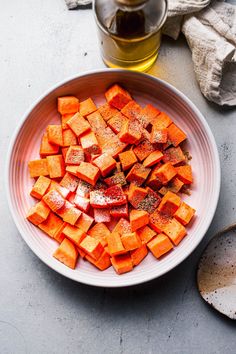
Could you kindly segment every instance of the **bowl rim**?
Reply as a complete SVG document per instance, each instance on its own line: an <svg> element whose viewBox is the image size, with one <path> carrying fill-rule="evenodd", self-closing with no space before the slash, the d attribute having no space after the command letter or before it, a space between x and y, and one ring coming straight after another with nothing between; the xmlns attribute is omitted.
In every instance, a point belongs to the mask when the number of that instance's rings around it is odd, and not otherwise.
<svg viewBox="0 0 236 354"><path fill-rule="evenodd" d="M195 250L202 240L209 228L215 214L219 199L221 182L221 175L220 160L218 150L214 136L204 116L192 101L183 93L172 85L163 80L149 74L126 70L124 69L116 69L104 68L102 69L85 71L79 75L75 75L68 77L53 85L37 98L23 114L10 140L6 158L4 176L7 200L11 215L19 233L33 253L45 264L58 273L74 281L88 285L106 288L114 288L132 286L148 282L156 278L158 278L172 270L185 260ZM201 122L208 137L211 147L213 150L215 172L214 176L215 186L212 198L211 210L208 211L208 217L207 221L202 228L202 235L193 246L178 259L166 270L161 271L160 274L148 276L144 279L124 279L124 281L117 284L115 283L111 283L104 279L103 283L88 280L85 278L79 280L71 273L68 274L64 269L58 269L51 264L46 257L44 258L37 249L33 247L20 224L17 217L17 213L14 208L10 192L11 188L8 177L10 173L10 165L12 157L12 153L15 141L21 129L28 117L36 106L53 91L70 82L71 81L87 76L92 76L95 74L105 74L109 72L120 73L125 73L128 75L138 75L159 83L170 90L189 106L194 113Z"/></svg>

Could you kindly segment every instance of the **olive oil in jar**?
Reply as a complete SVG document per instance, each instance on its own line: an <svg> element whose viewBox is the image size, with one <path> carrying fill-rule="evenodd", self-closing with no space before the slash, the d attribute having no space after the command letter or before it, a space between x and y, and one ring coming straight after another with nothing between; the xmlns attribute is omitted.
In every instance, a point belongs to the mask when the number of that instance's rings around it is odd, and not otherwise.
<svg viewBox="0 0 236 354"><path fill-rule="evenodd" d="M108 67L117 68L123 68L140 71L147 71L153 64L157 58L161 40L161 29L166 18L167 10L167 0L94 0L94 6L95 16L98 27L98 32L103 60Z"/></svg>

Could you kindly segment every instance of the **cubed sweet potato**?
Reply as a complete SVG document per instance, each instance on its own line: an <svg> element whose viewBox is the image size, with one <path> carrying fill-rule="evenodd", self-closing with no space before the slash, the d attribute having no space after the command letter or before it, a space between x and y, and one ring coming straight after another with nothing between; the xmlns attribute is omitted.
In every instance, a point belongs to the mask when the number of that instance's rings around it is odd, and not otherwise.
<svg viewBox="0 0 236 354"><path fill-rule="evenodd" d="M131 119L133 120L128 120L124 122L123 123L121 129L119 133L119 137L120 141L129 144L134 144L140 141L140 140L142 136L142 129L140 123L135 119Z"/></svg>
<svg viewBox="0 0 236 354"><path fill-rule="evenodd" d="M163 153L161 151L157 150L153 152L149 155L148 156L143 162L143 165L146 167L150 167L156 164L161 161L163 157Z"/></svg>
<svg viewBox="0 0 236 354"><path fill-rule="evenodd" d="M112 206L117 206L121 205L126 204L127 200L126 196L123 191L122 187L119 185L114 185L116 186L109 187L105 192L106 201L108 205L109 206L114 207Z"/></svg>
<svg viewBox="0 0 236 354"><path fill-rule="evenodd" d="M65 172L65 167L64 160L62 155L53 155L51 156L47 156L48 169L50 177L51 178L59 178L64 176Z"/></svg>
<svg viewBox="0 0 236 354"><path fill-rule="evenodd" d="M132 270L133 268L132 260L130 255L128 254L125 254L121 255L115 256L111 258L111 262L113 267L118 274L123 274L128 272Z"/></svg>
<svg viewBox="0 0 236 354"><path fill-rule="evenodd" d="M87 255L85 256L86 260L87 260L95 266L100 270L102 271L110 267L111 265L110 256L109 254L105 249L102 254L98 260L94 260L91 256Z"/></svg>
<svg viewBox="0 0 236 354"><path fill-rule="evenodd" d="M48 163L47 159L37 159L39 160L35 160L29 161L28 165L30 176L31 177L33 178L41 176L45 176L49 175L49 172Z"/></svg>
<svg viewBox="0 0 236 354"><path fill-rule="evenodd" d="M148 245L147 246L155 257L158 258L159 258L173 249L173 246L171 242L167 236L163 234L159 234L146 244Z"/></svg>
<svg viewBox="0 0 236 354"><path fill-rule="evenodd" d="M98 168L90 163L85 162L81 162L77 169L77 176L86 182L87 182L94 186L96 183L99 177L100 173Z"/></svg>
<svg viewBox="0 0 236 354"><path fill-rule="evenodd" d="M78 251L75 245L69 240L65 238L57 249L53 254L54 259L55 258L62 263L69 267L73 269L75 268L78 257Z"/></svg>
<svg viewBox="0 0 236 354"><path fill-rule="evenodd" d="M162 187L159 191L160 194L164 195L169 191L173 192L174 193L178 193L181 189L184 184L182 181L181 181L176 177L174 177L167 185Z"/></svg>
<svg viewBox="0 0 236 354"><path fill-rule="evenodd" d="M83 134L91 130L91 127L87 120L78 112L71 118L67 121L67 124L77 137L79 137Z"/></svg>
<svg viewBox="0 0 236 354"><path fill-rule="evenodd" d="M177 148L173 147L166 149L164 153L163 160L165 163L168 162L169 162L173 165L174 165L185 162L186 160L185 156L181 148L178 146Z"/></svg>
<svg viewBox="0 0 236 354"><path fill-rule="evenodd" d="M80 248L89 255L96 260L98 260L101 256L104 250L104 249L100 242L96 239L88 235L80 242Z"/></svg>
<svg viewBox="0 0 236 354"><path fill-rule="evenodd" d="M90 199L89 199L85 197L79 196L77 193L74 200L74 204L75 204L77 208L86 213L88 213L90 206Z"/></svg>
<svg viewBox="0 0 236 354"><path fill-rule="evenodd" d="M77 246L80 246L80 244L85 237L86 237L86 233L81 229L77 227L70 225L66 225L66 226L63 230L63 235L71 241Z"/></svg>
<svg viewBox="0 0 236 354"><path fill-rule="evenodd" d="M134 184L131 183L129 189L128 196L128 200L133 207L136 208L139 206L139 205L143 200L145 198L147 194L147 190L144 188L139 187Z"/></svg>
<svg viewBox="0 0 236 354"><path fill-rule="evenodd" d="M160 182L164 185L166 185L172 178L176 176L177 172L175 168L174 168L170 162L168 162L159 167L159 168L155 173L156 176Z"/></svg>
<svg viewBox="0 0 236 354"><path fill-rule="evenodd" d="M163 213L170 216L173 216L179 207L181 203L181 198L176 194L172 192L168 191L162 199L161 202L158 207L158 210Z"/></svg>
<svg viewBox="0 0 236 354"><path fill-rule="evenodd" d="M137 163L131 168L131 169L127 176L126 175L126 180L139 186L142 185L147 178L151 170L150 168L147 168L142 165L143 164Z"/></svg>
<svg viewBox="0 0 236 354"><path fill-rule="evenodd" d="M155 143L162 144L167 142L168 136L168 130L165 128L161 129L154 125L153 124L150 139L151 143Z"/></svg>
<svg viewBox="0 0 236 354"><path fill-rule="evenodd" d="M107 198L105 194L105 191L101 190L97 190L95 191L91 191L90 194L90 202L92 207L95 208L104 208L106 209L108 207Z"/></svg>
<svg viewBox="0 0 236 354"><path fill-rule="evenodd" d="M157 108L150 104L148 104L143 108L142 112L142 116L146 118L142 118L147 122L148 122L147 126L149 124L154 124L156 118L160 113L160 112Z"/></svg>
<svg viewBox="0 0 236 354"><path fill-rule="evenodd" d="M167 128L168 130L168 139L172 144L175 148L177 146L187 138L186 134L178 127L173 123Z"/></svg>
<svg viewBox="0 0 236 354"><path fill-rule="evenodd" d="M171 118L164 112L160 112L160 113L155 119L152 123L152 124L156 126L156 128L160 129L164 129L170 126L172 122Z"/></svg>
<svg viewBox="0 0 236 354"><path fill-rule="evenodd" d="M47 131L43 134L40 147L40 156L43 157L51 155L54 155L58 153L60 148L59 145L57 145L50 143L48 139L48 135Z"/></svg>
<svg viewBox="0 0 236 354"><path fill-rule="evenodd" d="M80 228L84 231L87 232L93 223L94 221L94 219L90 216L82 212L78 220L75 225L76 226Z"/></svg>
<svg viewBox="0 0 236 354"><path fill-rule="evenodd" d="M125 176L123 172L120 172L116 173L112 176L105 179L104 180L105 183L109 186L113 186L119 184L123 186L125 186L127 184Z"/></svg>
<svg viewBox="0 0 236 354"><path fill-rule="evenodd" d="M43 231L49 236L52 238L54 238L54 236L64 223L59 217L52 212L50 212L50 213L46 220L39 224L38 227Z"/></svg>
<svg viewBox="0 0 236 354"><path fill-rule="evenodd" d="M150 227L146 225L147 226L144 226L138 229L137 232L142 242L142 243L147 244L156 234L156 232L150 228Z"/></svg>
<svg viewBox="0 0 236 354"><path fill-rule="evenodd" d="M130 101L132 100L132 99L130 95L126 90L119 86L119 85L116 84L111 87L105 92L105 96L109 104L114 107L120 110Z"/></svg>
<svg viewBox="0 0 236 354"><path fill-rule="evenodd" d="M82 116L86 116L92 113L97 110L97 108L94 102L91 98L89 98L81 102L80 103L79 111Z"/></svg>
<svg viewBox="0 0 236 354"><path fill-rule="evenodd" d="M128 150L119 154L119 157L123 171L125 171L129 169L138 161L136 156L134 152L132 150Z"/></svg>
<svg viewBox="0 0 236 354"><path fill-rule="evenodd" d="M95 154L99 154L101 151L101 149L99 145L96 137L94 133L95 132L89 132L80 137L80 141L83 149L85 153L91 154L91 155Z"/></svg>
<svg viewBox="0 0 236 354"><path fill-rule="evenodd" d="M141 141L133 150L135 154L139 160L139 161L143 161L147 156L151 154L151 152L155 151L155 147L151 144L149 140L145 139L146 140Z"/></svg>
<svg viewBox="0 0 236 354"><path fill-rule="evenodd" d="M95 222L100 223L109 223L111 221L111 217L110 210L106 208L94 208L93 210L94 214L94 218Z"/></svg>
<svg viewBox="0 0 236 354"><path fill-rule="evenodd" d="M79 179L75 176L67 172L66 172L60 183L61 186L68 189L71 192L75 192L79 183Z"/></svg>
<svg viewBox="0 0 236 354"><path fill-rule="evenodd" d="M142 227L148 224L149 222L149 216L148 212L141 210L131 210L130 215L130 223L132 232L135 231L141 227Z"/></svg>
<svg viewBox="0 0 236 354"><path fill-rule="evenodd" d="M174 244L176 246L177 246L187 233L185 227L179 222L174 218L170 220L169 223L164 226L164 232L171 240Z"/></svg>
<svg viewBox="0 0 236 354"><path fill-rule="evenodd" d="M48 192L48 193L43 196L43 200L48 206L52 211L56 211L61 208L62 208L65 203L65 200L59 192L55 189Z"/></svg>
<svg viewBox="0 0 236 354"><path fill-rule="evenodd" d="M30 222L37 226L38 225L43 222L47 219L50 213L50 208L42 201L40 201L30 208L30 209L26 217Z"/></svg>
<svg viewBox="0 0 236 354"><path fill-rule="evenodd" d="M105 121L107 121L117 114L119 112L118 110L107 103L104 104L98 108L99 113L100 113Z"/></svg>
<svg viewBox="0 0 236 354"><path fill-rule="evenodd" d="M129 213L128 212L128 205L127 203L119 206L116 206L112 207L110 211L110 215L114 217L115 218L128 218Z"/></svg>
<svg viewBox="0 0 236 354"><path fill-rule="evenodd" d="M161 213L156 209L150 216L149 219L149 223L151 228L158 233L159 233L163 232L165 228L169 223L171 219L170 217L166 215Z"/></svg>
<svg viewBox="0 0 236 354"><path fill-rule="evenodd" d="M118 134L121 130L122 127L125 122L127 122L127 118L120 112L117 113L107 121L108 126L112 129L114 133Z"/></svg>
<svg viewBox="0 0 236 354"><path fill-rule="evenodd" d="M63 146L62 125L48 125L47 130L48 139L49 143L61 146Z"/></svg>
<svg viewBox="0 0 236 354"><path fill-rule="evenodd" d="M140 247L131 251L130 250L130 254L133 266L136 266L141 263L143 259L147 256L148 252L148 250L146 244L142 244Z"/></svg>
<svg viewBox="0 0 236 354"><path fill-rule="evenodd" d="M66 154L65 163L68 165L78 165L85 160L84 152L81 146L70 146Z"/></svg>
<svg viewBox="0 0 236 354"><path fill-rule="evenodd" d="M92 130L96 133L96 132L105 129L107 125L105 121L99 112L100 111L95 111L87 116L87 119L90 125Z"/></svg>
<svg viewBox="0 0 236 354"><path fill-rule="evenodd" d="M190 165L186 165L182 166L176 167L177 177L185 184L191 184L193 181L192 169Z"/></svg>
<svg viewBox="0 0 236 354"><path fill-rule="evenodd" d="M130 251L138 248L141 247L142 243L137 233L135 232L130 233L121 235L121 240L123 245L126 250L126 251Z"/></svg>
<svg viewBox="0 0 236 354"><path fill-rule="evenodd" d="M41 199L45 194L49 187L51 183L51 180L48 178L44 176L40 176L35 183L30 193L30 195L38 199Z"/></svg>
<svg viewBox="0 0 236 354"><path fill-rule="evenodd" d="M94 160L93 163L95 165L99 168L102 176L104 177L108 175L111 171L115 169L116 165L116 161L112 156L105 153L101 155Z"/></svg>
<svg viewBox="0 0 236 354"><path fill-rule="evenodd" d="M184 202L182 202L180 206L176 212L175 212L174 216L181 224L185 226L186 225L190 222L193 217L195 213L195 209L194 209Z"/></svg>
<svg viewBox="0 0 236 354"><path fill-rule="evenodd" d="M107 238L110 234L110 232L106 225L103 223L97 223L88 231L88 235L96 239L101 243L103 247L106 247L107 245Z"/></svg>
<svg viewBox="0 0 236 354"><path fill-rule="evenodd" d="M58 100L58 112L62 114L67 114L74 113L78 112L79 106L79 101L76 97L72 96L66 96L62 97L59 97Z"/></svg>
<svg viewBox="0 0 236 354"><path fill-rule="evenodd" d="M68 129L66 129L62 131L63 141L63 147L68 147L73 145L77 145L77 140L76 136L70 128Z"/></svg>

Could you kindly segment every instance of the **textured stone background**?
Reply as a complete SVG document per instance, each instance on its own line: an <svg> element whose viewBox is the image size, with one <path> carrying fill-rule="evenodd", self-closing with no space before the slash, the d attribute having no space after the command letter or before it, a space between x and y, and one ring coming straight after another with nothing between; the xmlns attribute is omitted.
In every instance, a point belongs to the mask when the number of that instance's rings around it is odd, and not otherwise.
<svg viewBox="0 0 236 354"><path fill-rule="evenodd" d="M10 216L5 196L3 174L6 153L10 137L24 112L32 102L48 88L68 76L78 74L82 71L104 67L98 51L95 28L91 11L68 11L63 0L16 0L2 2L0 14L0 110L1 114L0 145L0 197L1 219L0 272L0 354L11 353L58 353L87 353L92 354L109 353L135 353L208 354L235 353L236 344L235 323L219 315L200 299L195 284L195 273L197 261L207 241L220 228L236 220L236 145L235 141L236 121L236 111L223 109L207 102L201 95L194 77L190 53L183 37L176 42L164 38L159 59L151 73L169 82L186 94L204 114L215 136L220 154L222 166L222 184L221 195L216 215L209 231L204 240L198 248L185 262L165 276L142 286L115 290L94 288L78 284L62 277L42 263L30 250L21 238Z"/></svg>

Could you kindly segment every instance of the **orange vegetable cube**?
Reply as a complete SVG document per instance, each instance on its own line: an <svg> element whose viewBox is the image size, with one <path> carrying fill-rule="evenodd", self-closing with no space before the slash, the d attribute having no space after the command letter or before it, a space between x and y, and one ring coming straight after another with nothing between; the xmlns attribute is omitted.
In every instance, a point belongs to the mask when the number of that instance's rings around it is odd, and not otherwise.
<svg viewBox="0 0 236 354"><path fill-rule="evenodd" d="M115 226L113 230L114 233L118 233L122 235L123 234L127 233L131 233L132 232L131 227L129 221L123 218L121 218Z"/></svg>
<svg viewBox="0 0 236 354"><path fill-rule="evenodd" d="M120 255L120 254L124 254L126 251L122 243L120 235L117 231L116 233L113 229L113 232L109 235L107 235L107 239L109 254L113 256Z"/></svg>
<svg viewBox="0 0 236 354"><path fill-rule="evenodd" d="M85 255L86 260L87 260L94 265L100 270L102 271L110 267L111 265L110 256L109 254L105 249L101 256L98 260L94 260L91 256L87 255Z"/></svg>
<svg viewBox="0 0 236 354"><path fill-rule="evenodd" d="M160 112L160 114L153 120L152 124L158 129L164 129L170 126L172 122L171 118L164 112Z"/></svg>
<svg viewBox="0 0 236 354"><path fill-rule="evenodd" d="M142 227L143 226L147 225L149 222L149 216L148 212L141 210L131 210L130 215L130 223L132 232Z"/></svg>
<svg viewBox="0 0 236 354"><path fill-rule="evenodd" d="M174 177L176 176L177 172L175 168L174 168L170 162L163 164L155 173L156 177L161 181L161 183L165 185L166 184Z"/></svg>
<svg viewBox="0 0 236 354"><path fill-rule="evenodd" d="M55 189L50 191L45 195L44 194L43 200L49 207L52 211L56 211L61 208L62 208L65 203L65 200L59 192Z"/></svg>
<svg viewBox="0 0 236 354"><path fill-rule="evenodd" d="M184 154L179 146L177 148L173 147L169 148L166 150L165 151L163 159L164 162L169 162L173 165L175 165L186 161L185 155Z"/></svg>
<svg viewBox="0 0 236 354"><path fill-rule="evenodd" d="M132 167L132 168L126 177L126 180L135 184L139 186L146 180L151 170L150 168L147 168L142 165L143 164L137 163Z"/></svg>
<svg viewBox="0 0 236 354"><path fill-rule="evenodd" d="M156 210L150 215L149 219L149 223L152 229L158 233L159 233L163 232L165 228L169 223L171 219L169 216L161 213L157 210Z"/></svg>
<svg viewBox="0 0 236 354"><path fill-rule="evenodd" d="M83 197L87 197L88 198L90 193L93 189L93 187L88 183L80 179L78 185L76 192L76 194L77 194Z"/></svg>
<svg viewBox="0 0 236 354"><path fill-rule="evenodd" d="M63 220L63 221L68 223L71 225L75 225L80 217L81 215L81 211L75 207L70 202L66 200L64 206L60 209L56 211L57 215L59 215Z"/></svg>
<svg viewBox="0 0 236 354"><path fill-rule="evenodd" d="M107 127L101 130L97 130L95 134L99 144L102 147L107 144L107 143L111 141L116 140L118 139L116 135L111 129L110 127Z"/></svg>
<svg viewBox="0 0 236 354"><path fill-rule="evenodd" d="M44 195L48 189L51 183L51 180L48 178L44 176L40 176L35 183L30 193L30 195L38 199L41 199Z"/></svg>
<svg viewBox="0 0 236 354"><path fill-rule="evenodd" d="M146 188L147 192L147 196L140 202L137 208L139 210L143 210L149 213L149 214L153 213L160 203L161 199L161 197L154 191L151 188L147 187Z"/></svg>
<svg viewBox="0 0 236 354"><path fill-rule="evenodd" d="M158 258L159 258L174 248L171 242L167 236L163 234L159 234L150 241L147 244L147 246L155 257Z"/></svg>
<svg viewBox="0 0 236 354"><path fill-rule="evenodd" d="M133 100L131 100L122 108L121 113L131 120L135 119L139 119L139 115L141 114L142 107Z"/></svg>
<svg viewBox="0 0 236 354"><path fill-rule="evenodd" d="M187 138L186 134L178 127L173 123L168 127L168 138L169 140L175 148L177 146Z"/></svg>
<svg viewBox="0 0 236 354"><path fill-rule="evenodd" d="M35 178L33 177L45 176L49 175L49 171L47 159L37 159L39 160L35 160L29 161L28 165L30 176L30 177Z"/></svg>
<svg viewBox="0 0 236 354"><path fill-rule="evenodd" d="M50 177L51 178L59 178L64 176L65 172L65 167L64 160L62 155L53 155L51 156L47 156L48 169Z"/></svg>
<svg viewBox="0 0 236 354"><path fill-rule="evenodd" d="M76 165L70 165L68 166L67 164L66 168L66 172L67 172L74 176L77 176L77 172L78 166Z"/></svg>
<svg viewBox="0 0 236 354"><path fill-rule="evenodd" d="M62 242L65 238L65 236L63 234L63 230L66 226L67 224L65 221L56 231L54 234L53 238L59 243L63 243Z"/></svg>
<svg viewBox="0 0 236 354"><path fill-rule="evenodd" d="M80 244L80 248L89 255L96 260L98 260L101 256L104 250L104 249L100 242L96 239L90 236L86 236L82 241Z"/></svg>
<svg viewBox="0 0 236 354"><path fill-rule="evenodd" d="M138 248L134 250L130 251L130 254L133 266L136 266L141 263L143 259L147 256L148 252L148 250L146 244L143 244Z"/></svg>
<svg viewBox="0 0 236 354"><path fill-rule="evenodd" d="M74 199L74 204L75 204L77 208L86 213L89 211L90 205L90 199L89 199L85 197L79 196L81 195L76 195Z"/></svg>
<svg viewBox="0 0 236 354"><path fill-rule="evenodd" d="M101 150L98 144L97 138L93 132L89 132L81 136L80 140L82 147L84 151L85 152L89 154L99 154Z"/></svg>
<svg viewBox="0 0 236 354"><path fill-rule="evenodd" d="M181 224L185 226L186 225L190 222L195 213L195 209L194 209L184 202L182 202L180 206L176 212L175 212L174 216Z"/></svg>
<svg viewBox="0 0 236 354"><path fill-rule="evenodd" d="M63 145L64 147L68 147L72 145L77 145L77 140L76 136L71 129L67 129L62 131L63 141Z"/></svg>
<svg viewBox="0 0 236 354"><path fill-rule="evenodd" d="M141 228L140 227L137 231L137 235L138 234L142 242L142 243L147 244L156 234L156 232L150 228L150 227L146 225Z"/></svg>
<svg viewBox="0 0 236 354"><path fill-rule="evenodd" d="M85 237L86 237L86 233L81 229L71 225L66 225L66 226L63 230L63 235L75 244L75 245L80 246L80 244Z"/></svg>
<svg viewBox="0 0 236 354"><path fill-rule="evenodd" d="M77 176L86 182L87 182L94 186L96 183L99 177L100 173L98 168L90 163L85 162L81 162L77 169Z"/></svg>
<svg viewBox="0 0 236 354"><path fill-rule="evenodd" d="M73 117L68 120L67 124L77 137L79 137L83 134L91 130L91 127L87 120L78 112Z"/></svg>
<svg viewBox="0 0 236 354"><path fill-rule="evenodd" d="M66 172L60 183L61 186L68 189L71 192L75 192L75 191L77 188L79 181L79 179L75 176L67 172Z"/></svg>
<svg viewBox="0 0 236 354"><path fill-rule="evenodd" d="M143 161L147 156L151 154L151 152L155 151L155 149L153 145L151 144L149 140L145 139L146 140L141 141L133 150L135 154L140 161Z"/></svg>
<svg viewBox="0 0 236 354"><path fill-rule="evenodd" d="M93 208L93 214L95 222L100 223L105 223L103 222L109 223L111 221L111 217L110 210L106 208L100 209L102 208Z"/></svg>
<svg viewBox="0 0 236 354"><path fill-rule="evenodd" d="M52 212L50 212L50 213L46 220L38 225L39 228L52 238L54 238L55 235L62 226L64 224L62 220L56 215Z"/></svg>
<svg viewBox="0 0 236 354"><path fill-rule="evenodd" d="M107 125L105 121L99 112L100 111L95 111L87 116L87 119L90 125L92 130L95 132L100 130L106 128Z"/></svg>
<svg viewBox="0 0 236 354"><path fill-rule="evenodd" d="M70 146L66 154L65 163L69 165L78 165L85 160L84 153L83 149L79 146Z"/></svg>
<svg viewBox="0 0 236 354"><path fill-rule="evenodd" d="M156 191L160 189L162 185L162 182L157 178L156 173L161 166L163 164L159 163L152 169L152 170L146 182L146 186L147 185Z"/></svg>
<svg viewBox="0 0 236 354"><path fill-rule="evenodd" d="M78 220L75 225L76 226L80 228L84 231L87 232L93 223L94 221L94 219L90 216L82 212Z"/></svg>
<svg viewBox="0 0 236 354"><path fill-rule="evenodd" d="M124 234L121 236L121 240L123 245L126 250L126 251L130 251L138 248L141 247L142 243L137 233L136 232L132 232L134 233Z"/></svg>
<svg viewBox="0 0 236 354"><path fill-rule="evenodd" d="M53 180L51 180L51 183L47 192L51 191L52 190L56 190L61 194L64 199L66 199L68 196L70 192L69 189L66 188L61 186L59 183Z"/></svg>
<svg viewBox="0 0 236 354"><path fill-rule="evenodd" d="M40 149L40 155L43 156L54 155L58 153L59 151L59 145L55 145L50 143L48 139L48 137L47 130L43 135L41 142Z"/></svg>
<svg viewBox="0 0 236 354"><path fill-rule="evenodd" d="M62 263L69 267L73 269L75 268L78 257L78 251L74 244L69 240L65 238L55 252L54 251L53 257L55 258Z"/></svg>
<svg viewBox="0 0 236 354"><path fill-rule="evenodd" d="M128 210L128 205L127 203L119 206L116 206L112 207L110 211L110 215L114 217L115 218L128 218L129 213Z"/></svg>
<svg viewBox="0 0 236 354"><path fill-rule="evenodd" d="M120 172L116 173L112 176L105 179L104 180L105 183L109 186L113 186L119 184L123 186L125 186L127 184L125 176L123 172Z"/></svg>
<svg viewBox="0 0 236 354"><path fill-rule="evenodd" d="M163 157L163 153L161 151L157 150L153 152L143 161L143 165L146 167L150 167L156 164L161 161Z"/></svg>
<svg viewBox="0 0 236 354"><path fill-rule="evenodd" d="M120 141L126 143L130 144L134 144L138 142L141 139L142 135L142 131L140 123L139 124L138 120L132 119L133 120L128 120L124 122L122 126L120 131L119 136Z"/></svg>
<svg viewBox="0 0 236 354"><path fill-rule="evenodd" d="M61 148L62 155L64 160L65 160L67 151L69 150L69 147L65 147Z"/></svg>
<svg viewBox="0 0 236 354"><path fill-rule="evenodd" d="M110 128L117 134L120 132L122 127L125 122L127 122L127 118L120 112L119 112L113 116L109 119L107 123Z"/></svg>
<svg viewBox="0 0 236 354"><path fill-rule="evenodd" d="M69 113L71 114L65 114L61 116L61 122L62 130L65 130L69 128L67 124L68 120L73 117L74 113Z"/></svg>
<svg viewBox="0 0 236 354"><path fill-rule="evenodd" d="M161 129L154 125L153 125L150 138L151 143L160 143L162 144L167 142L168 138L168 130L165 128Z"/></svg>
<svg viewBox="0 0 236 354"><path fill-rule="evenodd" d="M174 193L178 193L181 189L184 184L182 181L181 181L176 177L174 177L168 184L168 185L162 187L159 191L160 194L164 195L169 191L173 192Z"/></svg>
<svg viewBox="0 0 236 354"><path fill-rule="evenodd" d="M63 146L63 142L62 129L61 125L49 125L47 128L48 139L49 143L61 146Z"/></svg>
<svg viewBox="0 0 236 354"><path fill-rule="evenodd" d="M119 112L118 110L107 103L104 104L98 108L98 110L102 116L105 121L107 121L117 114Z"/></svg>
<svg viewBox="0 0 236 354"><path fill-rule="evenodd" d="M86 116L92 113L97 110L97 108L95 104L91 98L89 98L81 102L80 103L79 111L82 116Z"/></svg>
<svg viewBox="0 0 236 354"><path fill-rule="evenodd" d="M160 112L157 108L150 104L148 104L142 109L142 113L143 121L144 119L147 123L147 126L149 123L154 124L155 120L155 119L160 113Z"/></svg>
<svg viewBox="0 0 236 354"><path fill-rule="evenodd" d="M177 246L187 233L185 227L179 222L178 222L175 218L171 219L167 225L165 225L163 232L169 237L174 244L176 246Z"/></svg>
<svg viewBox="0 0 236 354"><path fill-rule="evenodd" d="M160 205L159 203L158 209L159 211L172 217L179 207L181 203L181 198L176 194L172 192L168 191L162 199Z"/></svg>
<svg viewBox="0 0 236 354"><path fill-rule="evenodd" d="M127 144L128 143L125 143L121 142L119 138L115 134L115 136L102 146L102 152L110 155L115 158L126 148Z"/></svg>
<svg viewBox="0 0 236 354"><path fill-rule="evenodd" d="M132 270L133 268L132 260L130 255L128 254L122 254L124 255L119 255L111 258L111 262L113 267L118 274L121 274L126 273Z"/></svg>
<svg viewBox="0 0 236 354"><path fill-rule="evenodd" d="M48 206L42 201L38 202L38 203L31 207L26 217L27 217L28 220L35 225L38 225L43 222L47 219L50 213L50 210Z"/></svg>
<svg viewBox="0 0 236 354"><path fill-rule="evenodd" d="M115 170L116 164L116 160L111 156L105 153L101 155L94 160L93 163L94 164L99 168L102 176L104 177L110 173L114 168Z"/></svg>
<svg viewBox="0 0 236 354"><path fill-rule="evenodd" d="M70 96L66 96L64 97L59 97L58 100L58 112L62 114L62 115L65 114L74 113L78 112L79 106L79 101L76 97Z"/></svg>
<svg viewBox="0 0 236 354"><path fill-rule="evenodd" d="M130 95L126 90L119 86L119 85L116 84L111 87L105 92L105 96L109 104L114 107L120 110L130 101L132 100L132 99Z"/></svg>
<svg viewBox="0 0 236 354"><path fill-rule="evenodd" d="M133 207L136 208L139 206L140 202L145 198L147 194L147 190L143 188L137 186L131 183L129 189L128 196L128 200Z"/></svg>
<svg viewBox="0 0 236 354"><path fill-rule="evenodd" d="M180 166L175 168L177 172L177 177L185 184L191 184L193 181L192 169L190 165L183 165L185 166Z"/></svg>
<svg viewBox="0 0 236 354"><path fill-rule="evenodd" d="M119 157L123 171L125 171L129 169L138 161L136 156L132 150L128 150L128 151L123 152L119 154Z"/></svg>
<svg viewBox="0 0 236 354"><path fill-rule="evenodd" d="M101 243L103 247L107 246L107 238L110 234L110 232L106 225L103 223L97 223L88 231L88 235L96 239Z"/></svg>

